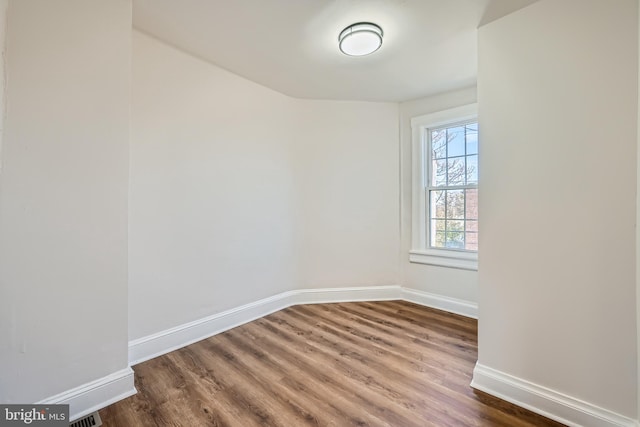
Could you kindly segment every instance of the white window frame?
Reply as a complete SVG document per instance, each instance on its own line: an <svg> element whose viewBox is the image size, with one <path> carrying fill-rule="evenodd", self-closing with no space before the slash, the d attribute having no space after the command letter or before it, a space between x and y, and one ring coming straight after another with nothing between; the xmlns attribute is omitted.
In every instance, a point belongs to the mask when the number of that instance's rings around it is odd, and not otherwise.
<svg viewBox="0 0 640 427"><path fill-rule="evenodd" d="M429 247L429 230L427 216L429 209L429 202L426 195L427 173L431 165L427 165L427 136L430 129L451 125L464 121L477 120L478 114L477 102L476 103L411 118L412 134L412 245L409 254L409 262L477 271L478 267L478 253L467 251L451 249L437 249Z"/></svg>

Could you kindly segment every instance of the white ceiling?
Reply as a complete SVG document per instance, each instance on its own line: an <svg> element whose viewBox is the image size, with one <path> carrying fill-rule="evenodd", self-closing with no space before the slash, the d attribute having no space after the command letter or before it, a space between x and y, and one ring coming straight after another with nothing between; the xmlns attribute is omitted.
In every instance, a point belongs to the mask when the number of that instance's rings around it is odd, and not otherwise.
<svg viewBox="0 0 640 427"><path fill-rule="evenodd" d="M385 101L402 101L430 95L475 84L477 71L477 27L530 4L538 0L178 0L134 0L134 27L159 39L241 76L288 95L301 98ZM383 28L385 36L381 49L372 55L356 58L343 55L338 51L337 38L341 30L350 24L362 21L374 22Z"/></svg>

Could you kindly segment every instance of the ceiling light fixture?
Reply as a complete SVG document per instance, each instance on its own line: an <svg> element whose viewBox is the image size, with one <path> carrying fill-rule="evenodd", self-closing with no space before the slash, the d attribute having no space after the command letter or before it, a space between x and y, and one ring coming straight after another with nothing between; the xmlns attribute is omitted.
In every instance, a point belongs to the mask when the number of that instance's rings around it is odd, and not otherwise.
<svg viewBox="0 0 640 427"><path fill-rule="evenodd" d="M339 49L345 54L351 56L362 56L370 54L378 50L382 46L383 31L378 25L367 22L359 22L351 25L345 28L339 35Z"/></svg>

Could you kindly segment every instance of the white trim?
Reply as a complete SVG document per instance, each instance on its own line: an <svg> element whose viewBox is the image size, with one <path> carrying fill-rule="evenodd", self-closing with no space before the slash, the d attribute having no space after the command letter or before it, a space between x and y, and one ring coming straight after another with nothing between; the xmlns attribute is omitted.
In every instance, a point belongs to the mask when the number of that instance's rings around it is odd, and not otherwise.
<svg viewBox="0 0 640 427"><path fill-rule="evenodd" d="M254 320L293 305L302 304L337 302L360 301L393 300L400 299L401 291L399 286L374 286L370 287L359 287L316 289L305 289L285 292L191 322L134 340L129 342L129 365L134 365L164 354Z"/></svg>
<svg viewBox="0 0 640 427"><path fill-rule="evenodd" d="M478 307L476 303L398 286L372 286L322 289L305 289L286 292L251 303L129 342L130 365L134 365L177 349L290 306L303 304L360 301L403 300L473 318L477 318ZM503 373L476 363L471 386L475 388L570 426L617 427L629 427L636 426L636 421L564 394ZM96 405L76 416L88 413L128 396L124 395L107 402Z"/></svg>
<svg viewBox="0 0 640 427"><path fill-rule="evenodd" d="M135 394L137 392L134 385L134 371L129 367L121 370L96 380L66 391L38 402L35 404L70 404L70 421L75 420Z"/></svg>
<svg viewBox="0 0 640 427"><path fill-rule="evenodd" d="M132 366L170 352L267 315L292 305L290 301L295 292L282 293L215 314L137 339L129 341L129 362Z"/></svg>
<svg viewBox="0 0 640 427"><path fill-rule="evenodd" d="M411 155L412 169L412 223L411 232L412 242L411 244L412 250L424 250L427 246L427 230L426 223L427 211L426 194L424 190L426 184L425 179L426 162L425 149L425 145L423 142L424 134L424 130L421 124L421 118L417 117L411 120L412 132L412 151Z"/></svg>
<svg viewBox="0 0 640 427"><path fill-rule="evenodd" d="M451 251L429 249L425 250L411 250L409 253L409 261L415 263L454 268L466 270L477 271L478 269L478 257L476 252Z"/></svg>
<svg viewBox="0 0 640 427"><path fill-rule="evenodd" d="M404 300L477 319L477 304L448 297L396 286L371 286L369 287L354 287L319 289L304 289L285 292L260 300L156 333L129 342L129 362L132 366L175 350L288 307L301 304L348 302L355 301Z"/></svg>
<svg viewBox="0 0 640 427"><path fill-rule="evenodd" d="M414 117L411 120L411 127L430 127L434 128L444 126L452 122L470 120L476 118L478 115L478 102L469 104L423 115Z"/></svg>
<svg viewBox="0 0 640 427"><path fill-rule="evenodd" d="M427 128L434 128L457 122L477 119L478 104L475 103L411 118L412 136L412 207L411 248L409 261L419 263L471 270L477 270L477 253L475 264L465 259L464 252L459 251L439 250L438 253L446 252L448 254L426 254L430 249L428 245L428 232L426 219L428 210L425 188L427 183L425 173L426 169L425 134ZM454 262L457 258L461 262Z"/></svg>
<svg viewBox="0 0 640 427"><path fill-rule="evenodd" d="M477 319L478 307L477 303L445 296L407 288L402 288L401 299L410 302L460 315L471 318Z"/></svg>
<svg viewBox="0 0 640 427"><path fill-rule="evenodd" d="M635 420L629 418L548 388L544 387L477 363L473 374L472 387L572 427L588 426L593 427L633 427L637 425Z"/></svg>
<svg viewBox="0 0 640 427"><path fill-rule="evenodd" d="M321 303L354 302L361 301L382 301L397 300L401 299L401 286L372 286L370 287L363 287L304 289L298 290L294 292L294 297L290 305Z"/></svg>

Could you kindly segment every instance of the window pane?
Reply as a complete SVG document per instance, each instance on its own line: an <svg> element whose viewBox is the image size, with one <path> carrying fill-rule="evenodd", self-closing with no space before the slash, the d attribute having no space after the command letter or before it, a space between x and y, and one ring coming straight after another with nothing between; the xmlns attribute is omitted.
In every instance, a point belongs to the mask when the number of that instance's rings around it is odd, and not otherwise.
<svg viewBox="0 0 640 427"><path fill-rule="evenodd" d="M445 246L448 248L460 249L464 249L464 232L446 232L446 239Z"/></svg>
<svg viewBox="0 0 640 427"><path fill-rule="evenodd" d="M463 231L465 230L464 221L462 220L448 220L446 223L446 231L452 232L455 231Z"/></svg>
<svg viewBox="0 0 640 427"><path fill-rule="evenodd" d="M478 127L477 123L475 123L466 125L466 154L478 154Z"/></svg>
<svg viewBox="0 0 640 427"><path fill-rule="evenodd" d="M446 157L446 129L442 129L431 132L432 156L433 159L440 159Z"/></svg>
<svg viewBox="0 0 640 427"><path fill-rule="evenodd" d="M446 191L430 191L430 205L431 207L430 212L431 218L446 218L445 204L446 198Z"/></svg>
<svg viewBox="0 0 640 427"><path fill-rule="evenodd" d="M477 251L478 249L478 234L475 232L468 232L466 233L465 234L465 248L466 250L470 250Z"/></svg>
<svg viewBox="0 0 640 427"><path fill-rule="evenodd" d="M478 220L478 189L470 189L468 190L464 190L466 194L466 207L465 211L466 215L465 215L467 220Z"/></svg>
<svg viewBox="0 0 640 427"><path fill-rule="evenodd" d="M432 169L431 186L446 186L446 177L447 159L441 160L434 160L432 163Z"/></svg>
<svg viewBox="0 0 640 427"><path fill-rule="evenodd" d="M448 148L447 155L448 157L463 156L465 155L465 129L464 125L459 127L449 128L446 130L447 134L447 142Z"/></svg>
<svg viewBox="0 0 640 427"><path fill-rule="evenodd" d="M429 135L430 139L429 155L431 168L428 185L432 188L426 189L429 202L428 223L430 247L437 248L477 251L478 242L478 192L477 188L478 182L478 123L469 123L443 129L431 130Z"/></svg>
<svg viewBox="0 0 640 427"><path fill-rule="evenodd" d="M433 220L432 222L433 228L433 230L437 232L441 231L442 232L446 231L446 220Z"/></svg>
<svg viewBox="0 0 640 427"><path fill-rule="evenodd" d="M465 190L447 190L446 193L446 201L447 205L446 210L446 218L451 219L464 219L465 215L465 196L464 194Z"/></svg>
<svg viewBox="0 0 640 427"><path fill-rule="evenodd" d="M466 174L467 184L478 184L478 155L473 155L471 156L467 156L466 161Z"/></svg>
<svg viewBox="0 0 640 427"><path fill-rule="evenodd" d="M449 158L447 161L447 165L448 185L465 185L465 164L464 157L459 157L457 158Z"/></svg>

